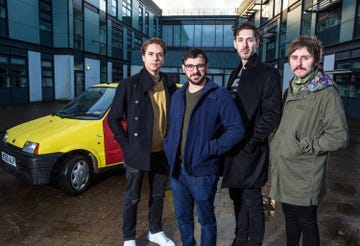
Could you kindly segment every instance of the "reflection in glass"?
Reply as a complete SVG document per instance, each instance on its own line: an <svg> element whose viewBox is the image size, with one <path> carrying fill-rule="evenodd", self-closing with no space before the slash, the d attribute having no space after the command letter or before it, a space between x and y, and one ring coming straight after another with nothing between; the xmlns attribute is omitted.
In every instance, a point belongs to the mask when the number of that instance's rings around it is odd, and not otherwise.
<svg viewBox="0 0 360 246"><path fill-rule="evenodd" d="M66 105L55 114L56 115L62 117L82 119L100 119L106 112L109 108L112 102L115 92L115 88L101 87L91 87Z"/></svg>
<svg viewBox="0 0 360 246"><path fill-rule="evenodd" d="M202 45L204 47L214 47L215 45L215 34L214 36L215 30L215 25L203 25Z"/></svg>

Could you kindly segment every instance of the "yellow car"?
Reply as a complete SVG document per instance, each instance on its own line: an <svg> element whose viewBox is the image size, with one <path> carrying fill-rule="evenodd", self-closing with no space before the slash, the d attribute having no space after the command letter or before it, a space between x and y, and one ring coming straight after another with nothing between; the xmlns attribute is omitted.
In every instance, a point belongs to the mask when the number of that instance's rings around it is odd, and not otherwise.
<svg viewBox="0 0 360 246"><path fill-rule="evenodd" d="M107 122L107 115L114 96L117 84L100 84L92 86L57 112L16 126L7 130L0 144L0 150L1 154L0 165L10 173L31 184L57 184L65 192L69 194L80 194L88 188L94 174L99 173L105 170L123 163L123 156L119 145L115 140Z"/></svg>

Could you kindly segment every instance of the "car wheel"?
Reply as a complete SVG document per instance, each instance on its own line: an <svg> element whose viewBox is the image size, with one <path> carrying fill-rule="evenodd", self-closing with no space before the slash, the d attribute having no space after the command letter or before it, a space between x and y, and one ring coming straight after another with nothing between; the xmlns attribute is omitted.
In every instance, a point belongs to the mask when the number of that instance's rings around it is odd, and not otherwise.
<svg viewBox="0 0 360 246"><path fill-rule="evenodd" d="M89 187L92 177L92 169L91 162L89 158L85 156L76 154L78 155L72 155L65 159L63 167L59 176L59 183L62 190L67 194L74 195L82 193Z"/></svg>

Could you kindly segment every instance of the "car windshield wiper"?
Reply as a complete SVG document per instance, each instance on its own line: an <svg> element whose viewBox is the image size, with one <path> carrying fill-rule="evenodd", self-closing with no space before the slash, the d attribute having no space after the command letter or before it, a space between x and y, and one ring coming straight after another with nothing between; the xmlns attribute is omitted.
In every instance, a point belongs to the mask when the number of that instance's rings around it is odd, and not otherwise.
<svg viewBox="0 0 360 246"><path fill-rule="evenodd" d="M97 117L101 115L97 113L85 112L80 112L82 113L78 113L73 116L86 116Z"/></svg>
<svg viewBox="0 0 360 246"><path fill-rule="evenodd" d="M58 116L62 118L69 118L74 116L74 114L73 113L69 114L71 113L61 112L62 111L51 114L54 115Z"/></svg>
<svg viewBox="0 0 360 246"><path fill-rule="evenodd" d="M56 115L62 118L94 118L98 118L103 114L99 112L83 112L69 113L60 111L60 112L55 113L52 115Z"/></svg>

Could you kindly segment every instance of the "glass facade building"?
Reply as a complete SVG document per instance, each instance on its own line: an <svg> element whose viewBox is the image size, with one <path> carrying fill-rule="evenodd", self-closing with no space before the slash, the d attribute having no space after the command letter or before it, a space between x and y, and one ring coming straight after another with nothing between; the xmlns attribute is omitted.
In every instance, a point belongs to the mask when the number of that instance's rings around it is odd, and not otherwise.
<svg viewBox="0 0 360 246"><path fill-rule="evenodd" d="M161 30L160 25L161 9L150 0L66 0L62 1L40 0L0 0L0 105L20 104L36 101L71 100L91 84L113 81L119 81L131 74L131 55L134 50L138 51L142 42L152 36L161 36Z"/></svg>
<svg viewBox="0 0 360 246"><path fill-rule="evenodd" d="M203 13L193 9L189 15L183 10L173 14L163 15L163 11L151 0L66 0L62 1L40 0L0 0L0 105L18 104L39 101L68 100L76 96L89 86L96 83L116 82L139 71L142 67L140 48L142 42L150 37L162 37L168 45L168 51L162 71L166 72L177 82L182 83L186 81L181 66L183 52L190 47L199 47L205 50L209 59L209 67L208 76L220 85L225 85L232 70L240 61L233 47L233 26L239 23L250 20L260 28L263 37L258 52L261 58L279 69L283 78L283 88L288 87L288 82L292 75L287 62L287 49L290 42L299 35L306 34L316 35L324 44L324 56L322 62L325 71L331 73L338 85L348 116L360 119L360 0L240 0L237 10L228 11L216 10L209 13Z"/></svg>
<svg viewBox="0 0 360 246"><path fill-rule="evenodd" d="M287 60L287 48L291 41L300 35L315 35L321 40L324 47L324 54L322 62L323 69L332 75L338 86L340 94L343 100L347 116L355 118L360 118L360 0L263 0L259 1L255 0L243 0L237 11L238 15L245 20L249 20L256 24L261 30L263 37L263 41L259 51L263 60L276 66L281 72L283 76L283 88L288 88L288 83L292 76Z"/></svg>
<svg viewBox="0 0 360 246"><path fill-rule="evenodd" d="M209 16L188 16L184 15L170 16L163 16L161 19L161 29L162 37L168 45L168 52L164 66L163 71L168 73L173 79L180 83L186 82L186 78L181 68L183 52L190 47L198 47L203 49L207 53L209 66L208 73L208 77L217 83L223 86L227 81L233 68L237 66L240 60L233 46L233 27L238 23L239 18L235 15L212 15L210 19Z"/></svg>
<svg viewBox="0 0 360 246"><path fill-rule="evenodd" d="M235 12L228 14L211 12L211 18L200 13L196 16L179 15L167 16L162 16L162 11L152 0L66 0L62 1L40 0L0 0L0 105L22 104L37 101L69 100L78 95L89 86L96 83L117 82L139 71L143 65L140 52L140 48L143 41L151 37L162 37L168 45L168 53L163 71L168 72L175 81L180 83L185 81L181 66L182 56L185 49L189 47L202 47L208 53L210 66L209 76L223 86L227 80L232 68L238 64L239 60L233 48L232 29L239 19Z"/></svg>

